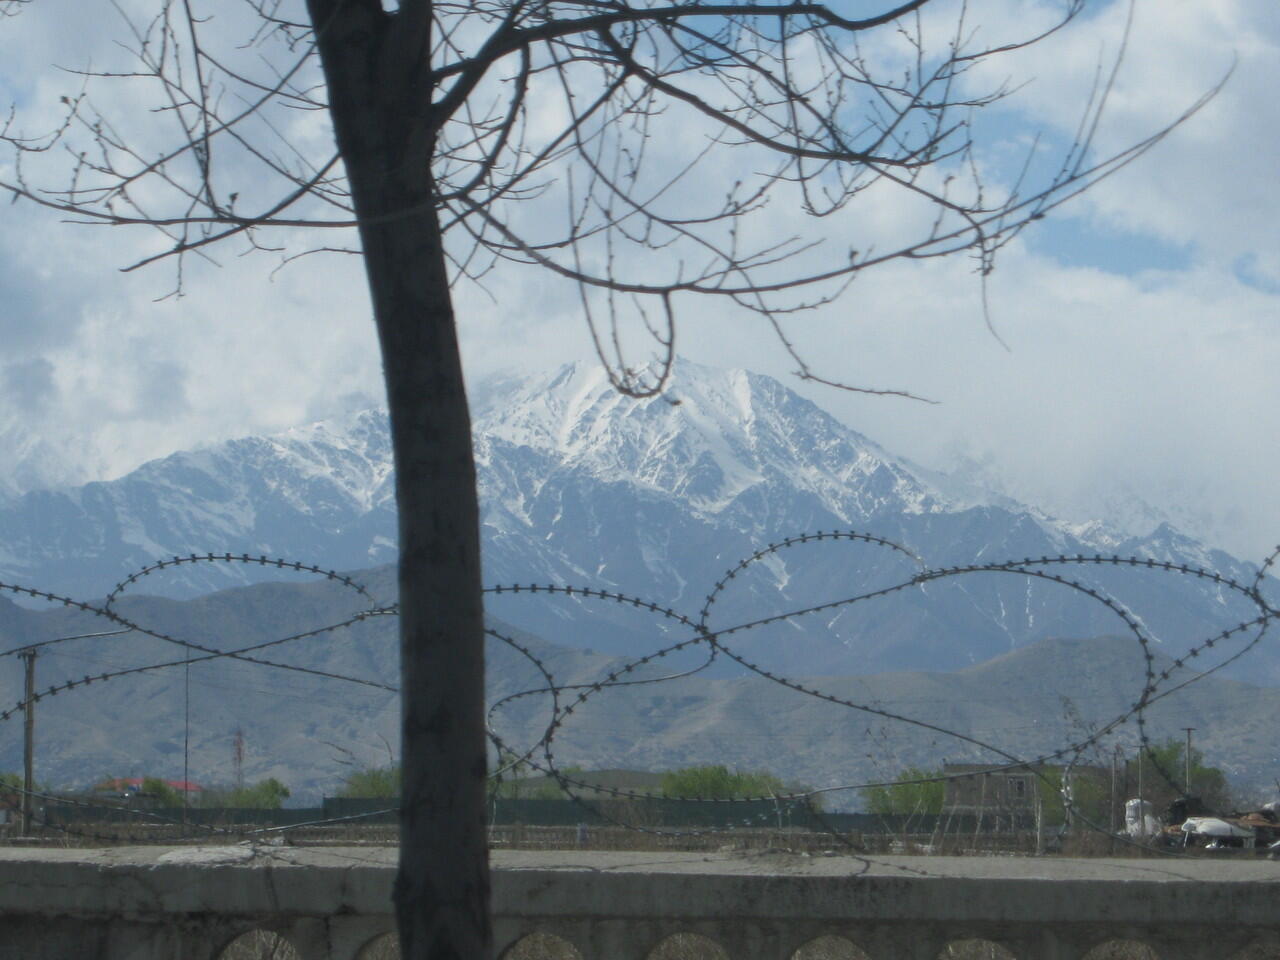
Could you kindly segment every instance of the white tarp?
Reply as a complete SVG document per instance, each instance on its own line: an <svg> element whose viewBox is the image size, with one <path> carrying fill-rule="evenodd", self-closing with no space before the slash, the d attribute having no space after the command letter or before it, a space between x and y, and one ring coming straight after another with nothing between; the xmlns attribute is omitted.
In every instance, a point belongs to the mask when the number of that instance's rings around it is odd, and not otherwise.
<svg viewBox="0 0 1280 960"><path fill-rule="evenodd" d="M1135 798L1127 801L1125 805L1125 831L1128 836L1134 838L1143 838L1155 836L1161 831L1160 821L1154 815L1152 802Z"/></svg>
<svg viewBox="0 0 1280 960"><path fill-rule="evenodd" d="M1190 817L1180 826L1184 833L1215 837L1228 837L1251 838L1255 836L1254 831L1250 828L1240 826L1215 817Z"/></svg>

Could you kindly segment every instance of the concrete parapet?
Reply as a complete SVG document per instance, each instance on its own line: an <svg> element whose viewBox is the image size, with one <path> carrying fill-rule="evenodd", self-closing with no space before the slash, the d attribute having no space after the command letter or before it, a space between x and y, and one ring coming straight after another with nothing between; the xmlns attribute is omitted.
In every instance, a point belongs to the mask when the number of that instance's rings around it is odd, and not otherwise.
<svg viewBox="0 0 1280 960"><path fill-rule="evenodd" d="M817 938L843 937L871 960L926 960L954 956L1048 960L1280 960L1280 864L1259 860L1066 860L1051 858L802 857L787 855L511 851L494 854L495 935L500 958L529 934L554 934L575 947L582 960L645 960L671 935L702 935L734 960L788 960ZM299 960L366 960L361 951L394 927L390 897L396 851L388 848L214 847L0 850L0 959L222 960L226 946L248 930L284 937ZM976 939L993 945L966 956L953 945Z"/></svg>

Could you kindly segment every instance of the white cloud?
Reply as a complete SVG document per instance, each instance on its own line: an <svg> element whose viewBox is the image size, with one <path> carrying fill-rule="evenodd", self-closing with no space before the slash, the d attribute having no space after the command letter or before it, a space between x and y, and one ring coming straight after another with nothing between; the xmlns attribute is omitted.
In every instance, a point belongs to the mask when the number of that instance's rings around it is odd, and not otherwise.
<svg viewBox="0 0 1280 960"><path fill-rule="evenodd" d="M1012 248L993 278L990 292L994 319L1011 352L984 331L977 282L958 261L922 269L893 267L864 277L842 305L796 330L797 341L822 374L858 385L912 389L940 402L937 406L848 395L816 387L805 391L871 437L926 463L946 467L961 458L987 462L1013 494L1071 516L1089 517L1120 492L1131 491L1244 556L1259 557L1280 537L1280 495L1273 480L1280 468L1280 445L1273 440L1280 394L1280 325L1275 324L1277 298L1240 283L1230 272L1204 267L1182 274L1122 276L1068 266ZM722 344L746 341L739 323L727 319L684 338L692 356L760 367L759 354L746 345L728 354ZM775 359L766 366L784 376L790 365Z"/></svg>
<svg viewBox="0 0 1280 960"><path fill-rule="evenodd" d="M1237 0L1172 5L1141 0L1135 5L1132 33L1096 135L1096 155L1108 155L1167 125L1232 71L1223 91L1134 167L1098 186L1079 201L1077 212L1093 217L1100 225L1148 234L1173 244L1194 243L1199 260L1231 265L1242 257L1254 258L1259 271L1280 282L1275 222L1280 200L1271 185L1280 148L1280 124L1276 123L1275 91L1280 83L1280 10L1273 5ZM1069 135L1079 122L1081 95L1092 84L1096 64L1109 64L1118 52L1129 4L1113 1L1054 41L1052 58L1025 53L1025 70L1035 78L1015 101L1023 116L1062 135Z"/></svg>

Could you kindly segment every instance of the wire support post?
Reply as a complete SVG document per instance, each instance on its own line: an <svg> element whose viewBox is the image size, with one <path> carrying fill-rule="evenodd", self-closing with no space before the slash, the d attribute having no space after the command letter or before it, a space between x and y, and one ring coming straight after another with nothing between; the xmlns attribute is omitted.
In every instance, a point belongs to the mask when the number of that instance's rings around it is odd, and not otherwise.
<svg viewBox="0 0 1280 960"><path fill-rule="evenodd" d="M35 663L38 652L33 648L27 648L19 654L24 663L24 765L20 820L20 836L25 837L30 835L32 824L32 799L34 788L33 776L35 711L36 698L35 691Z"/></svg>

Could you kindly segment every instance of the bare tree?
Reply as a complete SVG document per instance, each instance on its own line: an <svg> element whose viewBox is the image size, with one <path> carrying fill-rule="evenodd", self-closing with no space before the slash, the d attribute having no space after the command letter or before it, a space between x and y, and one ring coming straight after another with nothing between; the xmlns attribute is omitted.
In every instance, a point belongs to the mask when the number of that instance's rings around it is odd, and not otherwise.
<svg viewBox="0 0 1280 960"><path fill-rule="evenodd" d="M155 0L150 16L124 15L126 67L86 70L49 133L30 133L12 115L2 134L14 160L2 188L84 222L160 230L162 245L130 268L167 260L181 292L185 270L229 243L283 257L343 251L363 256L383 358L397 472L402 646L403 790L401 859L395 894L404 956L477 959L491 952L484 826L483 634L476 485L450 287L463 278L480 282L503 261L536 266L576 286L593 342L617 389L638 397L660 392L670 372L681 313L706 296L725 298L772 329L803 377L875 393L900 393L811 366L788 336L790 317L838 297L861 272L885 262L969 253L985 277L999 249L1030 222L1148 149L1199 104L1117 155L1097 159L1091 147L1115 65L1101 69L1075 139L1047 165L1033 147L1020 170L985 178L973 118L1011 92L1003 85L979 89L976 69L993 58L1045 40L1080 16L1086 0L1063 0L1055 18L1019 36L985 42L964 0L855 4L868 14L853 19L822 3L687 0L280 0ZM853 202L895 205L895 227L867 234L847 212ZM111 107L97 94L105 83L140 87ZM359 241L316 239L324 229Z"/></svg>

